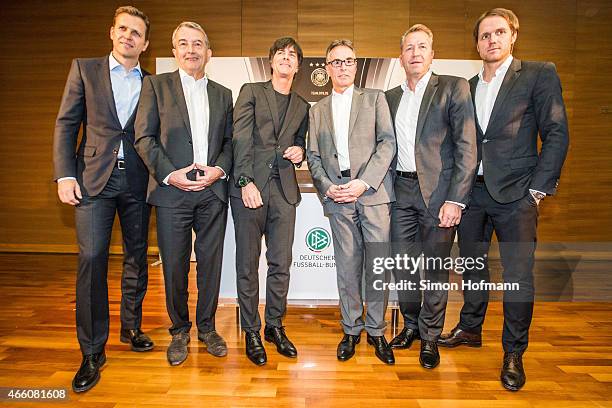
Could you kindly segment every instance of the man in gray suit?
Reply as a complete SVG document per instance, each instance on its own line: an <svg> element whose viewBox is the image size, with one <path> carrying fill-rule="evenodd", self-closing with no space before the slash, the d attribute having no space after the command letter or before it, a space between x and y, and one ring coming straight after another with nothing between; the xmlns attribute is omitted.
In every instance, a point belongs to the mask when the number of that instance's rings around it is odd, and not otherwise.
<svg viewBox="0 0 612 408"><path fill-rule="evenodd" d="M182 22L175 30L172 37L173 51L179 70L151 77L144 82L139 110L136 120L136 149L150 171L148 202L156 207L158 240L163 266L167 309L172 322L172 340L166 353L170 365L180 365L187 357L191 324L188 307L188 278L193 230L196 236L194 247L197 260L197 275L198 297L196 309L196 321L199 339L204 342L209 353L218 357L227 355L227 343L215 332L215 316L219 292L223 246L227 215L227 180L232 164L231 142L233 109L231 91L205 76L205 67L212 54L207 35L198 23Z"/></svg>
<svg viewBox="0 0 612 408"><path fill-rule="evenodd" d="M284 37L276 40L269 50L272 78L269 82L244 84L235 105L233 143L234 161L233 176L230 182L231 205L235 228L237 288L242 328L245 332L247 357L257 365L264 365L268 359L259 334L261 323L258 310L259 300L259 286L258 271L262 235L266 236L268 268L266 286L265 328L264 333L266 341L274 343L279 353L288 357L297 357L297 350L286 335L282 322L286 309L296 212L296 208L301 198L294 168L300 166L304 159L309 103L290 89L303 57L302 50L294 38Z"/></svg>
<svg viewBox="0 0 612 408"><path fill-rule="evenodd" d="M151 339L141 331L142 305L147 288L147 246L150 209L146 201L147 170L134 148L134 120L143 77L149 75L139 64L139 55L148 48L149 21L146 15L134 7L124 6L116 9L110 34L113 46L110 54L100 58L75 59L72 63L56 122L53 147L54 177L57 182L58 196L63 203L75 206L76 231L79 248L78 271L76 278L76 316L77 336L83 357L82 363L72 382L74 392L83 392L92 388L100 380L99 369L106 360L104 349L109 335L109 311L107 278L109 249L113 224L117 213L121 222L124 253L123 272L121 279L121 302L120 311L121 329L120 340L130 344L133 351L146 351L154 348ZM81 142L77 149L78 134L83 127Z"/></svg>
<svg viewBox="0 0 612 408"><path fill-rule="evenodd" d="M462 211L466 205L476 164L476 139L473 108L468 83L464 78L433 74L430 67L434 57L433 34L429 28L417 23L404 33L400 42L400 62L406 73L406 82L386 92L395 126L398 153L394 161L396 201L393 205L391 235L394 248L416 258L423 252L425 280L435 283L448 283L448 271L442 267L443 262L434 262L449 257L456 225L460 222ZM436 341L443 330L447 291L434 288L425 290L421 308L420 272L416 270L395 269L395 281L407 280L414 283L413 289L401 290L398 294L405 327L390 343L393 348L409 348L414 339L421 338L420 364L426 368L434 368L440 362Z"/></svg>
<svg viewBox="0 0 612 408"><path fill-rule="evenodd" d="M394 355L384 336L387 292L373 290L375 277L371 267L376 245L388 246L390 222L390 203L395 200L390 166L395 152L395 139L387 102L382 91L354 87L357 63L353 45L349 40L336 40L329 45L326 54L326 70L332 81L333 87L332 95L325 97L310 110L309 138L307 156L314 184L322 200L325 215L329 218L333 236L338 286L344 336L337 349L337 358L342 361L350 359L354 354L356 345L360 340L361 332L365 327L368 343L374 345L376 356L386 364L394 364ZM362 280L365 274L365 299L367 309L365 323L363 316Z"/></svg>
<svg viewBox="0 0 612 408"><path fill-rule="evenodd" d="M533 273L538 217L538 205L544 197L555 194L562 167L567 154L569 142L568 125L560 80L554 65L549 62L528 62L513 58L512 53L519 29L518 17L511 10L496 8L483 13L476 22L473 33L476 48L483 61L482 70L469 81L477 119L478 169L472 174L473 186L469 205L458 231L461 257L486 257L494 230L497 237L502 265L504 282L518 284L520 290L504 291L503 307L504 319L502 339L504 355L500 378L503 386L510 391L517 391L524 385L526 378L522 363L522 356L528 345L529 329L533 313L534 294ZM453 347L460 345L480 346L482 328L488 303L488 290L466 290L459 323L450 333L441 337L439 341L440 346ZM489 281L489 272L487 267L480 269L467 268L463 276L464 281ZM541 148L538 152L538 133L541 141Z"/></svg>

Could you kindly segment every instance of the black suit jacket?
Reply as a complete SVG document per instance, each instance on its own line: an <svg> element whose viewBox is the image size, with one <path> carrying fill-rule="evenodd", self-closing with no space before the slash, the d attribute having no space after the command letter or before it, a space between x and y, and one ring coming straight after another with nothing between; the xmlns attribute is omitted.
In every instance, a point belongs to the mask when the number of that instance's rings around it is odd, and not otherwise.
<svg viewBox="0 0 612 408"><path fill-rule="evenodd" d="M297 204L301 198L296 178L295 169L292 162L283 158L283 153L289 146L298 146L305 149L305 140L308 127L308 112L311 105L296 93L292 91L290 100L282 127L279 123L278 111L275 92L271 81L243 84L235 107L233 140L234 162L233 178L230 182L230 195L241 198L241 191L234 183L242 176L252 177L260 192L268 181L275 160L277 161L281 184L285 197L290 204Z"/></svg>
<svg viewBox="0 0 612 408"><path fill-rule="evenodd" d="M147 77L144 81L135 125L136 133L135 147L149 170L150 176L147 201L153 205L167 207L179 207L187 194L194 194L163 183L164 178L175 170L186 167L194 162L191 130L188 112L182 87L179 70L173 72ZM232 129L233 107L231 90L209 79L207 86L209 107L208 166L220 166L229 177L232 165ZM219 179L209 187L222 201L227 202L227 179Z"/></svg>
<svg viewBox="0 0 612 408"><path fill-rule="evenodd" d="M567 118L560 81L554 64L549 62L533 62L521 61L515 58L507 71L494 104L486 132L483 132L477 121L478 161L482 160L485 183L491 196L500 203L508 203L523 198L531 188L552 196L556 191L561 170L568 151L569 141ZM474 101L479 78L477 74L469 80ZM538 132L542 142L542 149L538 153L537 142Z"/></svg>
<svg viewBox="0 0 612 408"><path fill-rule="evenodd" d="M100 193L107 183L117 159L120 143L123 139L124 155L130 190L138 198L145 199L148 174L144 164L134 149L134 120L137 108L123 128L118 118L112 90L109 66L109 55L100 58L74 59L68 77L55 126L53 149L54 155L54 180L65 177L75 177L80 185L83 195L94 196ZM82 138L77 150L77 142L81 123L83 127ZM143 70L145 78L150 74Z"/></svg>
<svg viewBox="0 0 612 408"><path fill-rule="evenodd" d="M476 137L474 111L468 83L465 79L452 76L432 74L425 89L418 116L415 143L415 157L420 189L425 203L432 215L437 218L440 208L445 201L451 201L467 204L473 181L473 175L476 168ZM394 124L397 112L404 90L399 86L386 92ZM392 170L397 168L397 154L392 164Z"/></svg>

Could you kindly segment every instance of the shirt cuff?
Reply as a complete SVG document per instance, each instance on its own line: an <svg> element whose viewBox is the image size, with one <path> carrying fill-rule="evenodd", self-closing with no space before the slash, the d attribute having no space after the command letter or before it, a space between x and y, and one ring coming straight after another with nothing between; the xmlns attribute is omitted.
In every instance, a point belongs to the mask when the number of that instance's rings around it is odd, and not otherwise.
<svg viewBox="0 0 612 408"><path fill-rule="evenodd" d="M169 178L171 174L171 173L167 175L163 180L163 184L168 185L169 185Z"/></svg>
<svg viewBox="0 0 612 408"><path fill-rule="evenodd" d="M360 179L356 179L362 182L365 186L366 188L366 192L369 188L370 190L370 185L364 181Z"/></svg>
<svg viewBox="0 0 612 408"><path fill-rule="evenodd" d="M465 209L466 207L466 205L462 203L457 202L448 200L446 200L445 203L450 203L454 204L458 206L462 209Z"/></svg>
<svg viewBox="0 0 612 408"><path fill-rule="evenodd" d="M213 166L216 168L222 171L223 175L223 176L219 178L222 179L224 180L227 179L227 175L225 171L219 166Z"/></svg>
<svg viewBox="0 0 612 408"><path fill-rule="evenodd" d="M543 195L546 196L547 194L543 192L533 189L529 189L529 192L533 195L534 193L538 193Z"/></svg>
<svg viewBox="0 0 612 408"><path fill-rule="evenodd" d="M57 179L57 183L58 183L65 180L76 180L76 178L71 176L67 176L69 177L62 177Z"/></svg>

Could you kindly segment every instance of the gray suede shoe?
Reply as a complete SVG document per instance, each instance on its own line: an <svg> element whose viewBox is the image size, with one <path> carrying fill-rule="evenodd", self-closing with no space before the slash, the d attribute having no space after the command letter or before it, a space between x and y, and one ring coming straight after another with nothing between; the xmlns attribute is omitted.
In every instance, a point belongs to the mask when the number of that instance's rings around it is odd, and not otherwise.
<svg viewBox="0 0 612 408"><path fill-rule="evenodd" d="M208 352L212 355L218 357L223 357L227 355L227 347L226 343L222 337L214 330L204 333L198 331L198 339L203 342L206 346Z"/></svg>
<svg viewBox="0 0 612 408"><path fill-rule="evenodd" d="M187 346L190 341L190 336L188 332L181 332L172 336L172 340L167 350L167 358L170 365L174 366L178 365L182 363L186 360L188 353L188 348Z"/></svg>

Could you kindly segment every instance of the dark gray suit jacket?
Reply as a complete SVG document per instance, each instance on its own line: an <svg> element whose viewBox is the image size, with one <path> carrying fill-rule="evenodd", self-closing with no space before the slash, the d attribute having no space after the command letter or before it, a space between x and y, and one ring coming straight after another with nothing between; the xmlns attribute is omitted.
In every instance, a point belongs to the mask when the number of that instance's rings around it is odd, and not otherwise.
<svg viewBox="0 0 612 408"><path fill-rule="evenodd" d="M508 203L523 198L531 188L553 196L556 189L569 144L567 117L562 94L561 84L554 65L549 62L526 62L515 58L507 71L493 107L487 130L483 133L477 122L478 161L482 160L486 186L492 197L500 203ZM470 79L470 88L474 99L479 77L477 75ZM538 132L542 141L542 148L538 154L537 142Z"/></svg>
<svg viewBox="0 0 612 408"><path fill-rule="evenodd" d="M370 187L357 201L363 205L377 205L395 201L392 176L390 166L395 154L395 137L388 105L383 92L379 90L354 87L348 133L351 178L364 180ZM341 178L336 146L336 139L333 122L332 95L328 95L311 108L307 156L309 166L314 184L323 202L326 213L334 211L334 202L326 198L325 194L331 185L340 183Z"/></svg>
<svg viewBox="0 0 612 408"><path fill-rule="evenodd" d="M144 81L135 125L136 133L135 147L149 170L150 176L147 200L150 204L165 207L179 207L187 194L194 194L163 183L164 178L175 170L185 167L193 163L193 149L190 122L179 72L178 71L147 77ZM233 107L231 91L219 84L209 79L207 87L209 107L208 166L220 166L229 176L232 164L232 131ZM209 187L222 201L227 202L227 179L220 179Z"/></svg>
<svg viewBox="0 0 612 408"><path fill-rule="evenodd" d="M134 121L136 110L123 128L118 118L114 101L110 76L108 55L100 58L74 59L69 73L56 122L53 143L54 165L54 180L65 177L76 177L83 194L87 196L95 196L101 192L107 183L115 165L121 141L123 140L124 155L130 190L137 198L145 199L148 175L146 167L134 149ZM81 123L83 127L82 138L77 150L77 142ZM150 74L143 70L145 78Z"/></svg>
<svg viewBox="0 0 612 408"><path fill-rule="evenodd" d="M254 179L255 184L260 191L264 188L269 178L275 160L277 161L281 184L286 200L291 204L297 204L301 198L296 178L295 169L292 162L283 158L283 153L289 146L299 146L305 149L305 141L308 128L308 111L310 107L309 103L293 91L282 127L279 123L278 111L275 93L271 81L243 85L235 105L234 118L233 144L234 160L233 176L230 182L230 196L241 198L241 189L234 184L242 175Z"/></svg>
<svg viewBox="0 0 612 408"><path fill-rule="evenodd" d="M467 80L458 77L432 74L425 89L418 116L415 144L415 157L420 189L427 208L434 217L438 217L440 208L445 201L451 201L467 204L472 185L477 156L474 110ZM394 124L396 115L404 90L399 86L386 92ZM396 170L397 156L393 160L392 168Z"/></svg>

